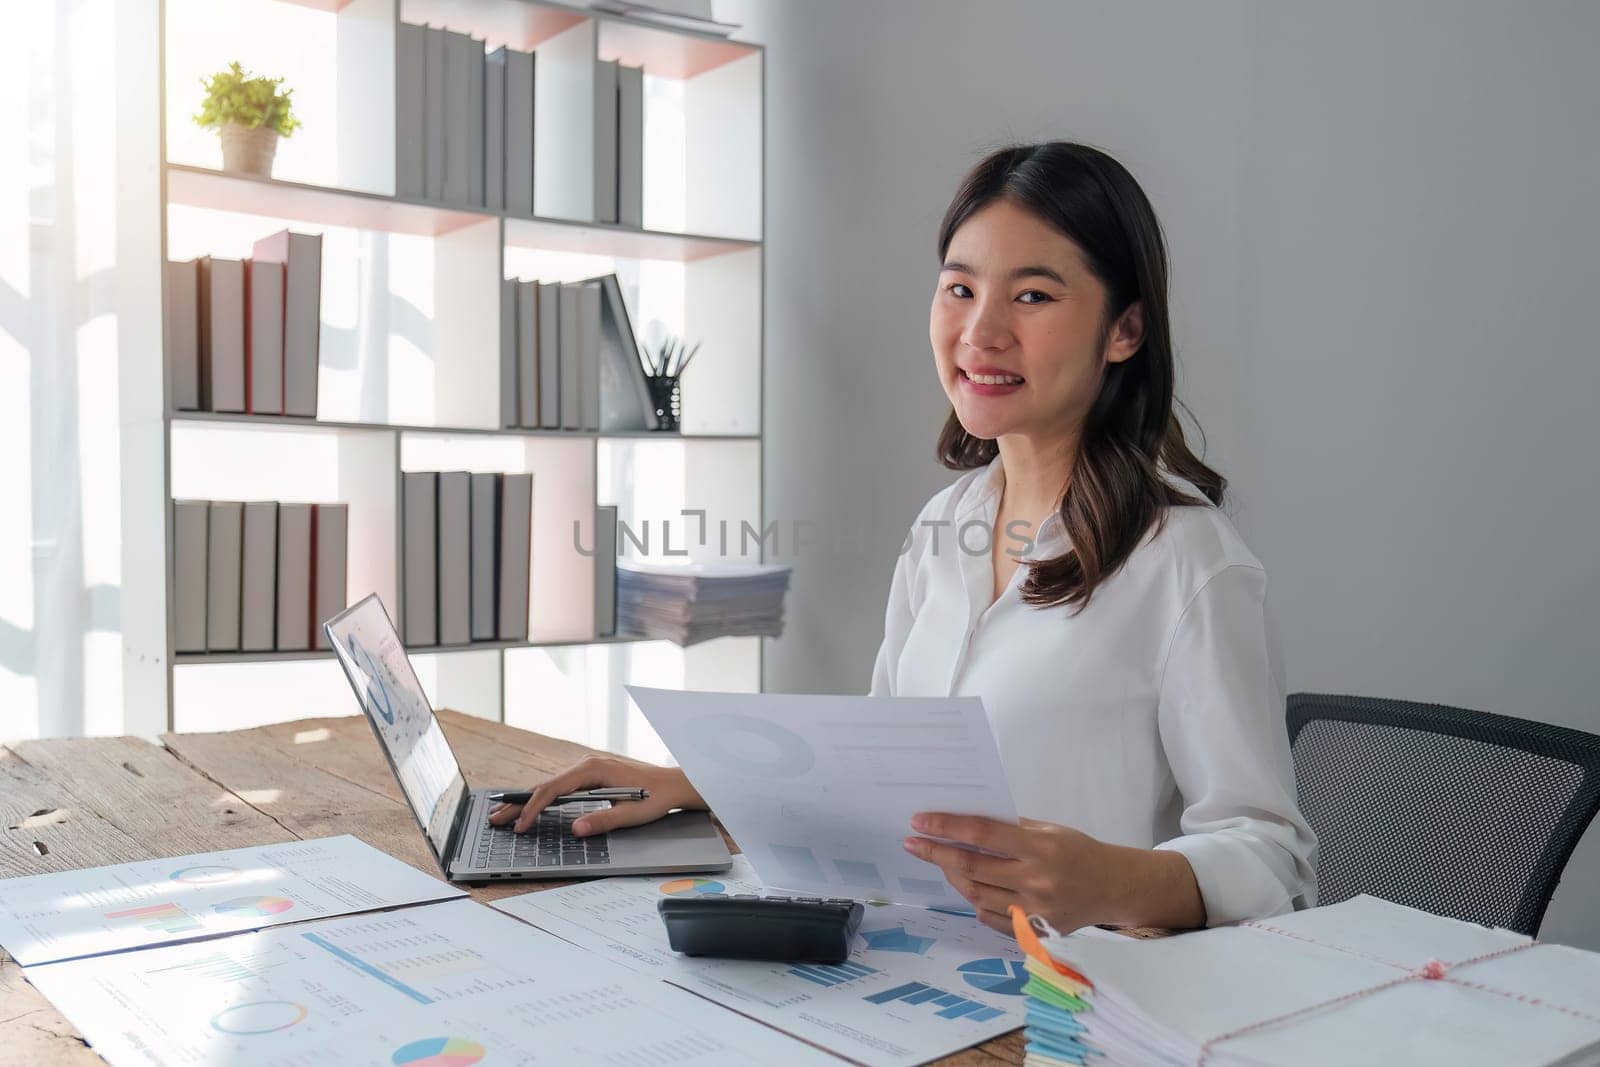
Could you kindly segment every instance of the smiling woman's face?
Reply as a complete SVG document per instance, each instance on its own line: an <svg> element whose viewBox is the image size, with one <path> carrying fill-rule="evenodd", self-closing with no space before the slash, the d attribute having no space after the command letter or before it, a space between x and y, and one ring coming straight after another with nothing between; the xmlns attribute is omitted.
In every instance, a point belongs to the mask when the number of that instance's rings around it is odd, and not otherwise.
<svg viewBox="0 0 1600 1067"><path fill-rule="evenodd" d="M1122 361L1136 352L1140 338L1127 331L1138 324L1125 315L1108 340L1102 337L1102 320L1107 294L1104 285L1091 273L1079 246L1036 216L1003 198L976 211L956 230L948 249L930 309L930 339L942 385L963 427L974 437L990 440L1011 433L1047 440L1077 433L1097 393L1105 360Z"/></svg>

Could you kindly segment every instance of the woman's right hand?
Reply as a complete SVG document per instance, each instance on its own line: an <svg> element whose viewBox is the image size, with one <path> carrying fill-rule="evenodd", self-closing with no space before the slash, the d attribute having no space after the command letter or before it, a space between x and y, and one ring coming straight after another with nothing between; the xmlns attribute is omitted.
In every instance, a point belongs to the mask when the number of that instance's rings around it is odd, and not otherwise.
<svg viewBox="0 0 1600 1067"><path fill-rule="evenodd" d="M590 756L536 787L526 804L499 804L490 812L489 821L496 826L513 825L515 832L522 833L532 826L538 815L556 796L595 787L640 787L650 793L646 800L614 802L609 809L594 812L576 820L572 827L573 835L581 837L653 821L676 809L705 809L707 805L681 770L612 756Z"/></svg>

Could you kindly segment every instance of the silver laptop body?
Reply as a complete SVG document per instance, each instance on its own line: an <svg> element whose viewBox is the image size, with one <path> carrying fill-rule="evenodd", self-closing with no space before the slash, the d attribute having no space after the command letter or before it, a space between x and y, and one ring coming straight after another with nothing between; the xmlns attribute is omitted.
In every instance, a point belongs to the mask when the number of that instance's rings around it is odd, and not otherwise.
<svg viewBox="0 0 1600 1067"><path fill-rule="evenodd" d="M470 790L382 602L374 593L324 624L324 630L435 857L449 880L534 879L727 870L732 858L706 812L676 812L650 824L577 839L570 832L571 821L585 812L606 807L609 801L588 801L545 809L538 825L522 835L488 825L489 795L499 787Z"/></svg>

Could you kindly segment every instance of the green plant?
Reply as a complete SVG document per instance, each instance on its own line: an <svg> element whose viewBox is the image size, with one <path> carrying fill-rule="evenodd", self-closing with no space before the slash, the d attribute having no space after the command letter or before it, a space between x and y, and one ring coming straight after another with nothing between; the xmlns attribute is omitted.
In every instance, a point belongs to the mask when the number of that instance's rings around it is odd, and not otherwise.
<svg viewBox="0 0 1600 1067"><path fill-rule="evenodd" d="M250 77L235 60L227 68L200 82L207 92L200 111L193 119L201 128L215 128L232 123L247 128L265 127L275 130L280 136L289 137L301 123L291 115L291 90L279 90L283 78Z"/></svg>

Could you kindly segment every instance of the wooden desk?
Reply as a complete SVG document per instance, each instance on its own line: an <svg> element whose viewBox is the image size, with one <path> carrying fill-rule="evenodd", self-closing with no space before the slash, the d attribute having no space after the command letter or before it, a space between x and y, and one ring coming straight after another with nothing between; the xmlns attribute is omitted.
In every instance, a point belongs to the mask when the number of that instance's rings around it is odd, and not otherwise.
<svg viewBox="0 0 1600 1067"><path fill-rule="evenodd" d="M349 833L431 875L439 872L363 717L306 720L244 731L166 735L163 748L131 737L16 742L0 747L0 878ZM513 785L536 783L592 751L585 747L451 712L442 712L440 721L472 783ZM0 1063L36 1066L100 1063L76 1031L23 977L20 968L0 951ZM1022 1063L1023 1044L1020 1030L940 1062L961 1067ZM564 883L503 883L471 891L480 902Z"/></svg>

